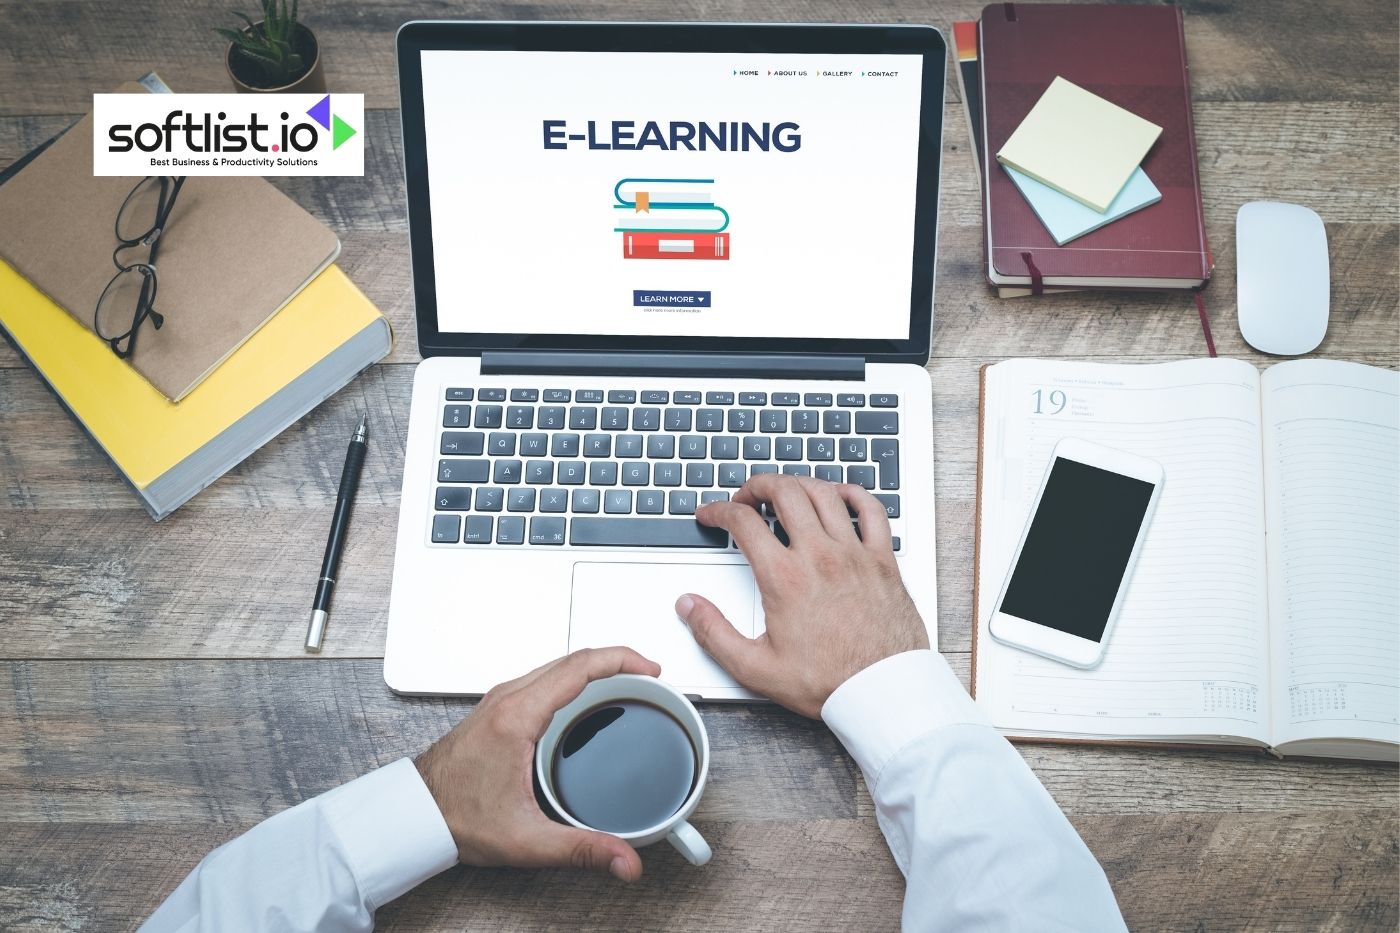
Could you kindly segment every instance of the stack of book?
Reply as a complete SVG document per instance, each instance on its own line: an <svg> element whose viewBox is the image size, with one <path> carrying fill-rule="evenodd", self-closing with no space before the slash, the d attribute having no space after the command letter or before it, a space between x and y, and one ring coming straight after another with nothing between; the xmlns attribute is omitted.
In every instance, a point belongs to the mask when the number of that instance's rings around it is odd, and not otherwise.
<svg viewBox="0 0 1400 933"><path fill-rule="evenodd" d="M623 257L627 259L663 259L728 260L730 255L729 213L714 202L711 179L623 178L614 186L613 230L621 234Z"/></svg>
<svg viewBox="0 0 1400 933"><path fill-rule="evenodd" d="M1210 279L1213 263L1205 235L1181 11L1173 7L997 4L985 8L980 22L954 24L961 85L982 180L987 280L1004 297L1070 289L1199 289Z"/></svg>

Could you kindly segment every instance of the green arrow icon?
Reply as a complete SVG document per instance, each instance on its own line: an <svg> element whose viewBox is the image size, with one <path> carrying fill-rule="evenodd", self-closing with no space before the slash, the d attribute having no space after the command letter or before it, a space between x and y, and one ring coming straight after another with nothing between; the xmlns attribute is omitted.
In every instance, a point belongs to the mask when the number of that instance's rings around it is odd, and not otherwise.
<svg viewBox="0 0 1400 933"><path fill-rule="evenodd" d="M346 141L356 134L356 130L337 115L332 117L333 150L338 148Z"/></svg>

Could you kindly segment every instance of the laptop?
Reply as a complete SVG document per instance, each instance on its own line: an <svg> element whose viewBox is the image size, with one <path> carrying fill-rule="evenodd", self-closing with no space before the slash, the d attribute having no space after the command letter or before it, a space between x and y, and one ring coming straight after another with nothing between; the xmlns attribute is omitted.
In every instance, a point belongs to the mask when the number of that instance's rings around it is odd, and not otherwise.
<svg viewBox="0 0 1400 933"><path fill-rule="evenodd" d="M696 508L732 496L750 476L780 472L861 485L886 506L904 579L936 643L935 529L931 383L926 371L932 320L946 46L937 29L912 26L720 25L413 22L396 36L420 364L413 379L384 668L387 685L405 694L474 695L578 648L623 644L659 662L665 679L699 700L755 700L699 648L672 608L686 591L706 595L748 636L764 633L764 612L751 571L727 534L696 523ZM785 543L780 517L766 516Z"/></svg>

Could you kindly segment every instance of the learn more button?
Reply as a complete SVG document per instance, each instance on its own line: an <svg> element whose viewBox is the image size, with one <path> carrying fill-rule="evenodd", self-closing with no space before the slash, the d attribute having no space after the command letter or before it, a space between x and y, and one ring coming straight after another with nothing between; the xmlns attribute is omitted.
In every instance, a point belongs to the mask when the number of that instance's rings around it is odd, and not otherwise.
<svg viewBox="0 0 1400 933"><path fill-rule="evenodd" d="M711 291L656 290L645 290L635 289L633 293L633 304L637 307L707 308L711 303Z"/></svg>

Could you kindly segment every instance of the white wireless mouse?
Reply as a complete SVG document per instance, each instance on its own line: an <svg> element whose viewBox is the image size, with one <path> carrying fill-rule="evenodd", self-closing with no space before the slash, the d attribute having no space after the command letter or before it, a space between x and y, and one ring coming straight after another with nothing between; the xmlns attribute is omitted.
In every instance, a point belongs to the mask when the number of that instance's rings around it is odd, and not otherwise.
<svg viewBox="0 0 1400 933"><path fill-rule="evenodd" d="M1241 334L1250 345L1264 353L1289 356L1304 354L1316 348L1325 336L1329 312L1330 278L1328 249L1324 224L1317 213L1300 205L1277 202L1257 201L1240 206L1236 219L1237 298L1238 320Z"/></svg>

